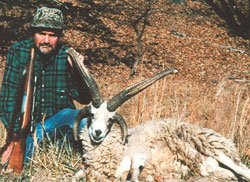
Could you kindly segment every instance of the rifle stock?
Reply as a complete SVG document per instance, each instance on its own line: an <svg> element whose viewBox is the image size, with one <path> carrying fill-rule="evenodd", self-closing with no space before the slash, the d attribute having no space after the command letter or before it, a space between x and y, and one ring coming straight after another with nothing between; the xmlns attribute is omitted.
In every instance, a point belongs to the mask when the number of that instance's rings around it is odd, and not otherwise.
<svg viewBox="0 0 250 182"><path fill-rule="evenodd" d="M25 142L26 138L24 137L19 137L14 133L12 136L12 140L10 144L12 152L11 153L7 162L6 172L7 171L12 171L12 170L17 173L21 173L23 166L23 162L25 150Z"/></svg>
<svg viewBox="0 0 250 182"><path fill-rule="evenodd" d="M17 173L21 173L23 167L23 163L25 151L25 142L27 137L29 133L30 126L33 101L34 76L34 67L35 53L34 48L31 48L31 57L28 61L23 74L23 78L21 82L21 93L19 93L16 103L12 120L12 126L14 122L18 117L21 125L20 129L17 133L13 132L13 128L11 126L7 137L5 149L2 156L2 164L6 171L13 171ZM24 88L23 86L24 83ZM21 101L20 99L21 96Z"/></svg>

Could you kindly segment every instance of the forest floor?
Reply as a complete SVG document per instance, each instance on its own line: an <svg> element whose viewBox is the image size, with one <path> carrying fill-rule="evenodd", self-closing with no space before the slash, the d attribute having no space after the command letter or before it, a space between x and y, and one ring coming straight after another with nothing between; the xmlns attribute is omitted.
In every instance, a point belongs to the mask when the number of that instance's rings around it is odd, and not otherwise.
<svg viewBox="0 0 250 182"><path fill-rule="evenodd" d="M110 56L106 62L91 62L85 54L87 66L99 85L99 89L105 100L110 98L125 88L133 84L143 80L169 67L177 68L178 74L167 76L125 103L117 111L123 115L129 126L129 128L147 120L171 117L179 118L185 121L214 129L226 137L232 139L240 150L240 154L245 164L249 165L250 157L250 41L234 35L230 33L225 24L214 12L212 9L200 1L187 1L187 5L175 5L164 2L167 4L162 4L160 8L162 11L149 18L150 26L146 27L143 39L143 53L142 60L136 68L135 76L131 77L129 75L131 69L125 63L116 61L114 57ZM90 48L95 48L99 41L94 38L91 39L86 32L69 28L64 31L63 41L75 48L83 54ZM0 56L0 80L2 80L6 57L6 53ZM123 30L119 29L121 35L128 36L133 32L124 32L128 29ZM76 103L79 108L83 106ZM0 135L4 136L3 130ZM111 22L109 27L113 28ZM5 142L2 139L1 145ZM106 20L102 20L107 24Z"/></svg>

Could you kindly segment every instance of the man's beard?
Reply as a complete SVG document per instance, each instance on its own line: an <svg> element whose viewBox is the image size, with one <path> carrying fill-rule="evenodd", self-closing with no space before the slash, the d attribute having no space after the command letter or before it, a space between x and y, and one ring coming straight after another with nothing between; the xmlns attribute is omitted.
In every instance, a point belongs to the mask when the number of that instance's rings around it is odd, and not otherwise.
<svg viewBox="0 0 250 182"><path fill-rule="evenodd" d="M47 55L51 54L55 49L54 49L52 45L45 43L41 43L43 44L40 44L38 48L41 54L46 56Z"/></svg>

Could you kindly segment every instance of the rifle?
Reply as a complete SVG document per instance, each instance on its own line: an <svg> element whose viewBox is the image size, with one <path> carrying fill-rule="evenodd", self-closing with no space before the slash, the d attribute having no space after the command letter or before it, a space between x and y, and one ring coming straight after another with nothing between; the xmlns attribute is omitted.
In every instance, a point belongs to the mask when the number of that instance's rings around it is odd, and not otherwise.
<svg viewBox="0 0 250 182"><path fill-rule="evenodd" d="M34 105L33 93L34 89L34 67L35 53L34 48L31 48L31 56L27 63L26 67L24 69L22 78L21 82L19 86L17 98L15 106L12 117L11 126L8 132L5 145L2 149L2 159L1 163L6 171L13 171L17 173L21 173L23 166L23 162L25 150L25 145L26 139L30 131L33 126L31 126L31 115ZM17 119L21 126L18 132L14 132L13 127Z"/></svg>

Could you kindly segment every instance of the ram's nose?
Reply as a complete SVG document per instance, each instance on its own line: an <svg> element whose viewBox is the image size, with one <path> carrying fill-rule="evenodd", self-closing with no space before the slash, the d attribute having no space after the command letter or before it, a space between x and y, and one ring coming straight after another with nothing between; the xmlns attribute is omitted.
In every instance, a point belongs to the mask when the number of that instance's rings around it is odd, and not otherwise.
<svg viewBox="0 0 250 182"><path fill-rule="evenodd" d="M99 129L97 130L95 130L95 136L98 137L101 135L102 131Z"/></svg>

